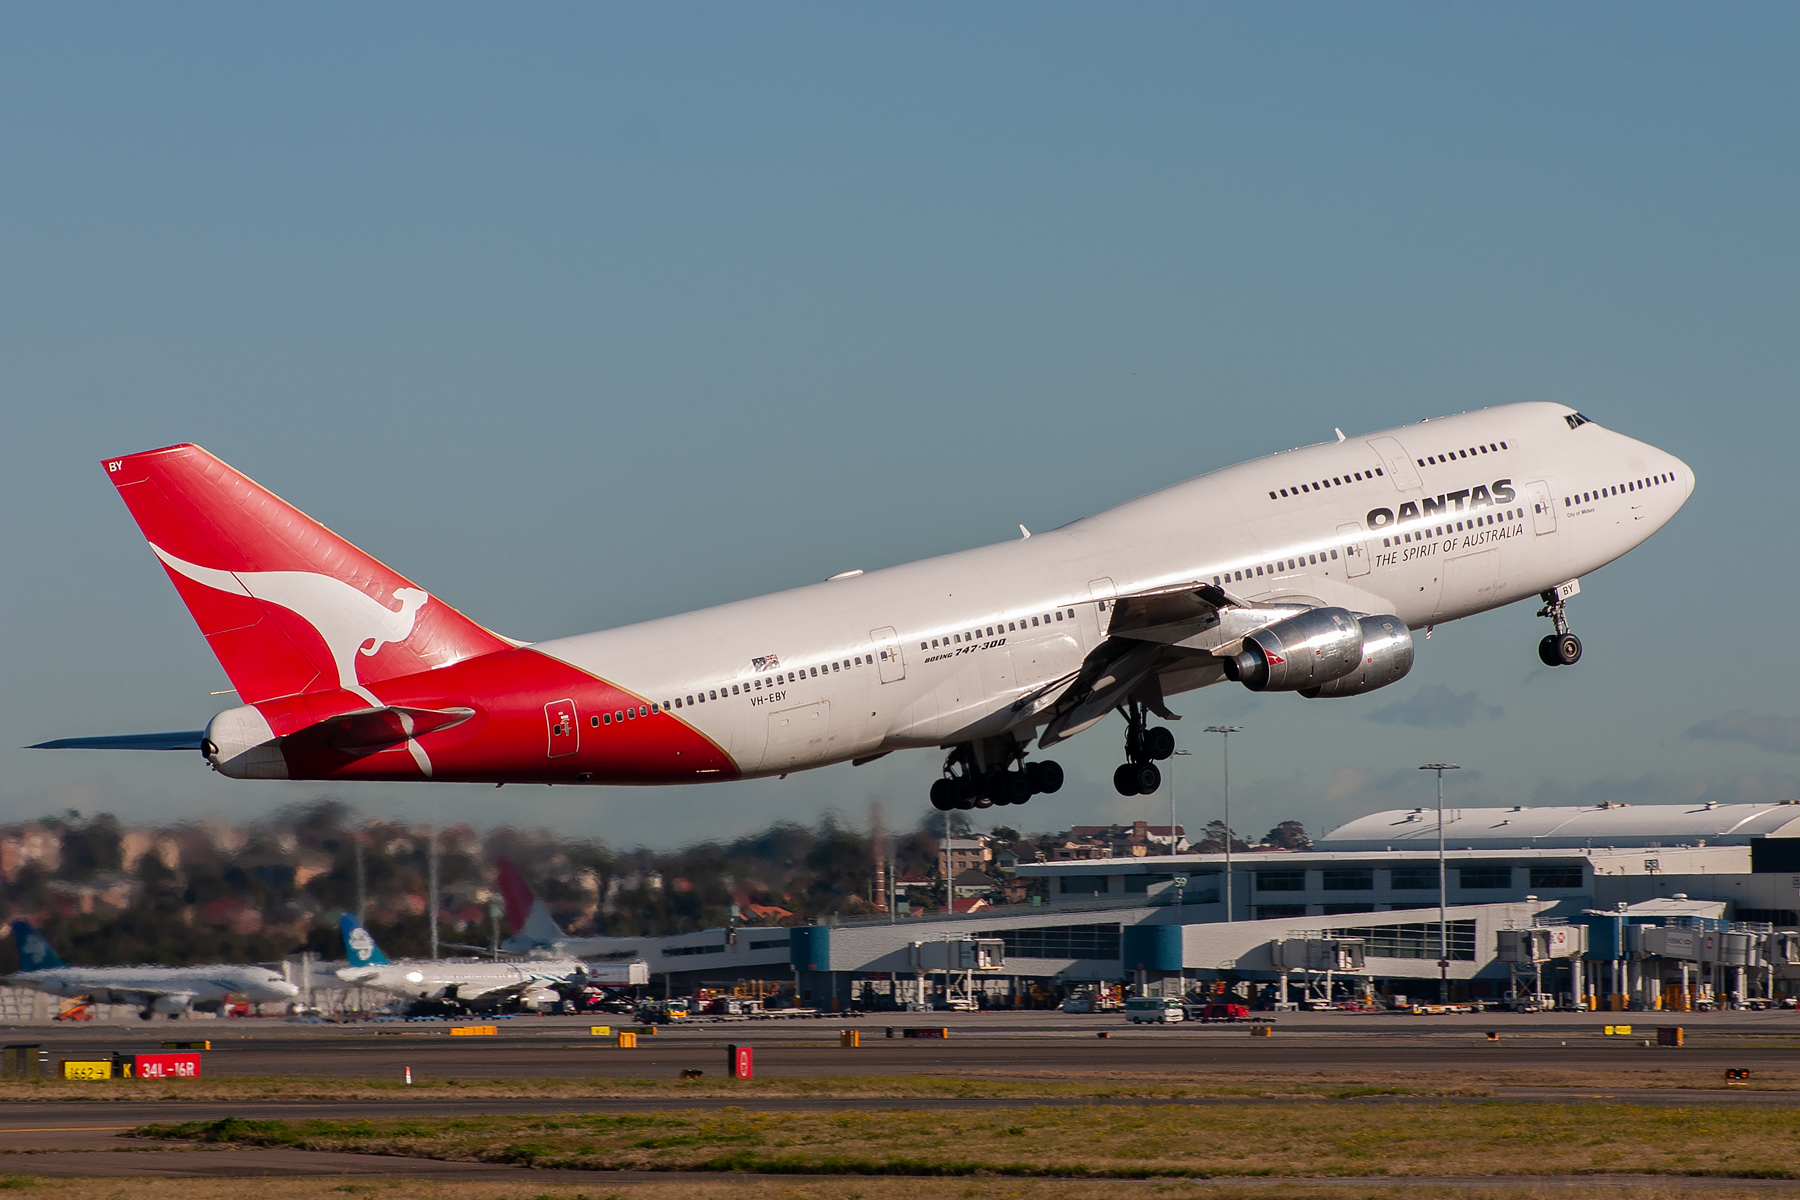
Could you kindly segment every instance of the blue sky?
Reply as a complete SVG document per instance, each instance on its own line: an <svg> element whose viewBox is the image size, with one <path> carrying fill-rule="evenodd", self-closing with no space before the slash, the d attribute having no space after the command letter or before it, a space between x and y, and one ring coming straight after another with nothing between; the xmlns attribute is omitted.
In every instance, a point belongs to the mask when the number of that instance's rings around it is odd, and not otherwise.
<svg viewBox="0 0 1800 1200"><path fill-rule="evenodd" d="M1248 457L1427 416L1526 399L1553 399L1683 456L1699 490L1670 528L1585 584L1571 612L1588 654L1574 671L1541 668L1531 604L1438 629L1405 682L1358 700L1315 702L1221 687L1183 697L1175 791L1184 822L1217 814L1218 753L1198 728L1233 721L1234 816L1250 834L1292 817L1318 829L1372 808L1428 801L1420 761L1460 761L1452 801L1522 803L1800 798L1800 656L1785 613L1800 577L1791 546L1796 416L1797 9L1790 5L996 5L9 6L0 17L0 409L9 461L0 476L1 742L201 726L227 684L101 473L102 456L196 440L483 622L522 639L581 632L1007 538ZM923 752L759 783L672 791L482 788L231 784L187 756L0 751L0 820L109 808L128 821L253 816L325 793L409 819L540 824L633 846L731 834L777 817L916 820L937 761ZM1167 799L1113 796L1116 720L1068 747L1069 786L1003 818L1030 827L1167 815Z"/></svg>

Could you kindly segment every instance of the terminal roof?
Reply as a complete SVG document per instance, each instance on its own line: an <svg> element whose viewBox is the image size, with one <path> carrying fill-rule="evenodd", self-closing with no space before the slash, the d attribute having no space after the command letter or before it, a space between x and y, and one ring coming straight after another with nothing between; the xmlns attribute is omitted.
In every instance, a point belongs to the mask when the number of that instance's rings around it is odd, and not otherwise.
<svg viewBox="0 0 1800 1200"><path fill-rule="evenodd" d="M1445 808L1444 835L1449 844L1477 849L1532 849L1747 844L1753 837L1800 837L1800 800L1777 804L1607 804L1577 807ZM1331 831L1315 843L1319 850L1354 851L1434 848L1438 836L1436 809L1393 809L1357 818Z"/></svg>

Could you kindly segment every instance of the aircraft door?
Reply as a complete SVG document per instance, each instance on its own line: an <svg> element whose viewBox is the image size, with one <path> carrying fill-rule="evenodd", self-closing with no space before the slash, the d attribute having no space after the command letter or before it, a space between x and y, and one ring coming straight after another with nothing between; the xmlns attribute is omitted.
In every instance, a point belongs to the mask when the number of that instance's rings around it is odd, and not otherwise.
<svg viewBox="0 0 1800 1200"><path fill-rule="evenodd" d="M1368 555L1364 539L1364 529L1360 524L1353 522L1338 525L1338 529L1346 562L1346 569L1348 577L1355 577L1368 574L1370 570Z"/></svg>
<svg viewBox="0 0 1800 1200"><path fill-rule="evenodd" d="M1534 481L1522 485L1525 496L1531 508L1535 534L1540 535L1552 534L1556 532L1556 514L1550 490L1545 481Z"/></svg>
<svg viewBox="0 0 1800 1200"><path fill-rule="evenodd" d="M1102 577L1089 582L1090 597L1095 601L1096 643L1106 637L1112 615L1112 602L1117 593L1113 580L1109 577Z"/></svg>
<svg viewBox="0 0 1800 1200"><path fill-rule="evenodd" d="M549 703L544 706L548 735L548 758L555 758L573 754L579 749L579 727L575 702L571 699L563 699Z"/></svg>
<svg viewBox="0 0 1800 1200"><path fill-rule="evenodd" d="M885 627L871 631L871 638L877 650L880 682L884 684L900 681L905 678L905 669L899 640L894 627Z"/></svg>
<svg viewBox="0 0 1800 1200"><path fill-rule="evenodd" d="M1398 441L1390 436L1370 439L1368 443L1381 457L1381 463L1387 475L1398 489L1404 491L1416 490L1422 487L1422 480L1415 466L1415 461Z"/></svg>

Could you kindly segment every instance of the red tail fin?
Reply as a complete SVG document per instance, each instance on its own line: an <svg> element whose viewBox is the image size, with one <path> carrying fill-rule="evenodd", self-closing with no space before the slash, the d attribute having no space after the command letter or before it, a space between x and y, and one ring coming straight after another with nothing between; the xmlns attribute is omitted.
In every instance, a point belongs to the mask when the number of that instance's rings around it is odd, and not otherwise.
<svg viewBox="0 0 1800 1200"><path fill-rule="evenodd" d="M504 899L508 924L515 934L524 930L535 900L532 890L510 859L501 857L496 859L499 886Z"/></svg>
<svg viewBox="0 0 1800 1200"><path fill-rule="evenodd" d="M511 643L481 627L195 445L180 445L105 461L106 470L244 702L345 688L375 701L363 686L507 648Z"/></svg>

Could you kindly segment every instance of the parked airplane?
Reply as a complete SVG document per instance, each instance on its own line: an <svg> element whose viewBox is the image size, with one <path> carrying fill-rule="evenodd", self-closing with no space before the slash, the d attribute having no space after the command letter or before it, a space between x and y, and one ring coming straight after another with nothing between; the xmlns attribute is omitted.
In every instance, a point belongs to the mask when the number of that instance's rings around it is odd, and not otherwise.
<svg viewBox="0 0 1800 1200"><path fill-rule="evenodd" d="M225 964L176 967L145 966L125 967L76 967L66 964L55 952L46 938L27 921L13 921L11 930L19 951L21 969L4 980L8 985L27 988L62 997L89 997L95 1002L139 1007L141 1019L148 1020L160 1012L173 1019L185 1014L197 1002L223 1002L232 997L259 1004L294 1000L300 990L277 973L261 967Z"/></svg>
<svg viewBox="0 0 1800 1200"><path fill-rule="evenodd" d="M1044 751L1120 710L1126 719L1125 755L1114 781L1121 794L1153 793L1174 743L1166 697L1229 679L1254 690L1347 698L1405 677L1416 652L1411 632L1540 595L1554 629L1537 647L1546 665L1573 665L1582 654L1565 612L1580 577L1627 553L1667 522L1691 494L1695 477L1680 459L1553 403L1498 407L1284 452L1198 477L1038 536L881 570L844 572L823 583L646 623L527 645L486 630L197 447L184 445L106 460L106 470L245 703L216 715L204 732L51 741L46 747L199 748L213 768L232 778L426 780L600 784L692 783L766 776L930 746L948 751L930 798L940 808L1020 803L1062 785L1057 763L1026 760L1032 741Z"/></svg>
<svg viewBox="0 0 1800 1200"><path fill-rule="evenodd" d="M448 1001L466 1004L476 1001L495 1002L547 984L567 982L585 974L582 963L572 959L501 962L439 959L390 961L354 915L346 912L340 920L348 965L334 972L345 983L427 1001Z"/></svg>

